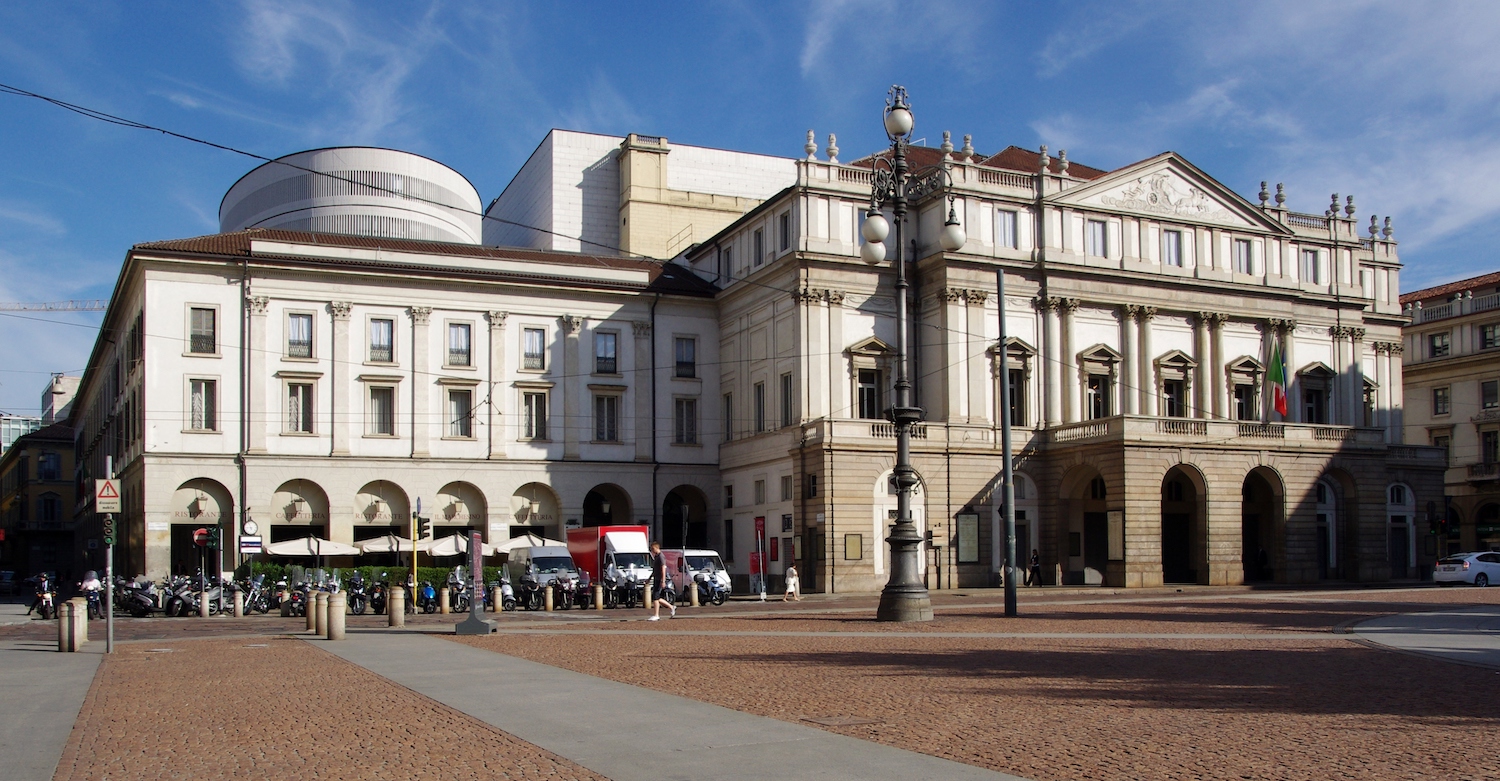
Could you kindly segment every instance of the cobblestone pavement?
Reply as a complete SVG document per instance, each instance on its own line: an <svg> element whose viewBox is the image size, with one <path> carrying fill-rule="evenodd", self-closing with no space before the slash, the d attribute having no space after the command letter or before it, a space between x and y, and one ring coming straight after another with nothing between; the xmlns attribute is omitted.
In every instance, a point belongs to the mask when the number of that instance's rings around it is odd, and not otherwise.
<svg viewBox="0 0 1500 781"><path fill-rule="evenodd" d="M204 639L187 642L121 644L100 666L60 760L53 781L112 781L239 778L358 779L600 779L595 774L297 640L269 637L245 639Z"/></svg>
<svg viewBox="0 0 1500 781"><path fill-rule="evenodd" d="M1428 609L1435 605L1500 603L1500 591L1428 589L1388 592L1249 593L1080 599L1071 604L1022 604L1023 619L1003 620L997 607L945 610L930 624L892 626L845 614L792 613L658 622L589 622L590 630L629 630L566 634L582 623L550 624L556 632L453 639L471 645L789 721L816 719L833 731L1037 779L1391 779L1500 777L1493 739L1500 726L1493 704L1500 698L1500 673L1370 649L1329 630L1368 616ZM1087 636L1067 639L921 637L934 632L984 632L1196 635L1126 640ZM1268 634L1266 640L1201 638L1213 634ZM768 636L761 631L833 632L814 636ZM737 630L733 636L704 636L698 630ZM546 628L540 620L515 625Z"/></svg>

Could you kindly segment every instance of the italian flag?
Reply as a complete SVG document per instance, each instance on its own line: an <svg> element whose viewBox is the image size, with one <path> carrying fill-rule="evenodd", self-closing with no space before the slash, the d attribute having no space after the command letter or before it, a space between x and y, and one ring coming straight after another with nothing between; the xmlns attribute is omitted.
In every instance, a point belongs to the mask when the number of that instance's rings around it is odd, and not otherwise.
<svg viewBox="0 0 1500 781"><path fill-rule="evenodd" d="M1279 339L1273 339L1273 345L1268 374L1268 378L1272 385L1273 401L1275 410L1285 419L1287 412L1286 372L1284 358L1281 351Z"/></svg>

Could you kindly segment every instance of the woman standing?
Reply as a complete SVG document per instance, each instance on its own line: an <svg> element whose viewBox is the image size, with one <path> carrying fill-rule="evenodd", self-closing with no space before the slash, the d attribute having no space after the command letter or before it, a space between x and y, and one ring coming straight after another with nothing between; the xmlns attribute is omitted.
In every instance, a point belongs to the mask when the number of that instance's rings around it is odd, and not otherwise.
<svg viewBox="0 0 1500 781"><path fill-rule="evenodd" d="M787 602L789 598L796 601L801 601L799 591L799 577L796 569L795 564L788 564L785 573L785 590L783 602Z"/></svg>

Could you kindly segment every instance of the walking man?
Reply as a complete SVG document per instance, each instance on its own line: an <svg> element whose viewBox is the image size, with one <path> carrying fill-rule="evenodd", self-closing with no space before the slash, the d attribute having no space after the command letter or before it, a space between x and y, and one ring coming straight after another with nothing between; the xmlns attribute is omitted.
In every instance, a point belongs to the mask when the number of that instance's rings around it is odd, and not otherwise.
<svg viewBox="0 0 1500 781"><path fill-rule="evenodd" d="M1040 581L1041 567L1039 553L1038 549L1033 549L1030 558L1030 563L1025 582L1025 586L1040 586Z"/></svg>
<svg viewBox="0 0 1500 781"><path fill-rule="evenodd" d="M654 615L647 620L656 621L660 619L660 608L664 605L669 608L670 617L675 617L675 605L669 600L661 596L670 587L666 578L666 568L664 558L661 553L660 542L654 541L650 544L650 550L652 573L652 581L656 590L652 604L647 606L654 608Z"/></svg>

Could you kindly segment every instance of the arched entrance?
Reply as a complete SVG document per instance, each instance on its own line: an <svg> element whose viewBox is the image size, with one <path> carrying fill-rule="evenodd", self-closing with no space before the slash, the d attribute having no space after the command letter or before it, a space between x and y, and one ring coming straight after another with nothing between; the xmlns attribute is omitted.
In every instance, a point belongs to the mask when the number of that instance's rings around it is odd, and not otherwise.
<svg viewBox="0 0 1500 781"><path fill-rule="evenodd" d="M691 485L681 485L672 489L663 501L661 538L665 547L708 548L707 500L701 491ZM768 534L772 534L772 525L768 518L767 525ZM779 524L773 528L780 529Z"/></svg>
<svg viewBox="0 0 1500 781"><path fill-rule="evenodd" d="M233 523L233 502L230 492L219 482L206 478L196 478L183 483L173 494L171 533L171 568L173 574L191 574L202 568L206 571L213 571L212 559L207 557L206 550L196 545L193 538L196 528L226 527L223 540L234 540L232 530L225 526Z"/></svg>
<svg viewBox="0 0 1500 781"><path fill-rule="evenodd" d="M529 533L553 539L562 540L564 535L559 518L559 502L555 493L545 484L534 482L523 485L515 491L511 499L513 523L509 531L509 536L513 538Z"/></svg>
<svg viewBox="0 0 1500 781"><path fill-rule="evenodd" d="M1388 523L1387 548L1390 577L1394 579L1405 579L1413 576L1416 568L1415 498L1409 487L1401 482L1387 486L1387 501L1386 514Z"/></svg>
<svg viewBox="0 0 1500 781"><path fill-rule="evenodd" d="M390 481L379 480L368 483L360 489L355 498L352 539L338 541L355 543L389 534L409 535L412 509L405 491ZM433 511L423 508L423 517L430 517Z"/></svg>
<svg viewBox="0 0 1500 781"><path fill-rule="evenodd" d="M1087 464L1074 467L1064 477L1060 484L1059 562L1062 566L1064 583L1075 585L1103 585L1108 563L1108 492L1107 483L1098 469Z"/></svg>
<svg viewBox="0 0 1500 781"><path fill-rule="evenodd" d="M1284 487L1279 474L1267 467L1257 467L1247 474L1242 484L1241 564L1244 582L1250 583L1275 580L1277 561L1285 561L1280 543L1284 517Z"/></svg>
<svg viewBox="0 0 1500 781"><path fill-rule="evenodd" d="M1161 562L1163 583L1208 583L1206 536L1205 488L1201 475L1194 469L1185 465L1178 465L1165 472L1161 488Z"/></svg>
<svg viewBox="0 0 1500 781"><path fill-rule="evenodd" d="M471 483L458 481L447 484L439 490L432 518L435 526L434 537L441 537L464 532L472 528L486 534L486 542L497 542L488 539L488 522L487 503L480 489Z"/></svg>
<svg viewBox="0 0 1500 781"><path fill-rule="evenodd" d="M1013 490L1016 506L1015 510L1017 567L1023 578L1029 565L1031 551L1040 549L1040 516L1038 510L1038 497L1034 483L1025 473L1015 472ZM1004 568L1005 543L1004 532L1004 513L1001 478L997 478L992 489L992 550L991 563L996 573L1002 573Z"/></svg>
<svg viewBox="0 0 1500 781"><path fill-rule="evenodd" d="M587 527L631 524L632 508L629 494L617 485L611 484L600 484L591 489L584 498L582 514L582 526Z"/></svg>

